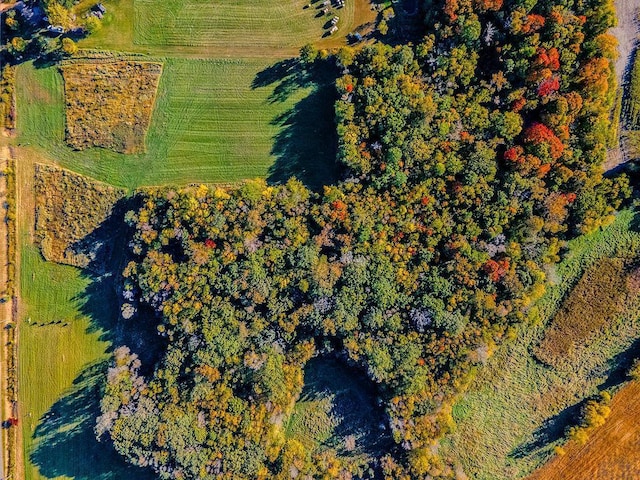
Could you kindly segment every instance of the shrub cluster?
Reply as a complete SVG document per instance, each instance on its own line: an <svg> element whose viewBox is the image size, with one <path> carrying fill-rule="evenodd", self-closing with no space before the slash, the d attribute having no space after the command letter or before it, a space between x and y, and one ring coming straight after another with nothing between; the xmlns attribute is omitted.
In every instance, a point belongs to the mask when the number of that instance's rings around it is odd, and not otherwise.
<svg viewBox="0 0 640 480"><path fill-rule="evenodd" d="M36 239L46 260L82 267L86 267L96 259L96 253L102 245L96 243L89 245L82 241L95 230L109 217L116 202L124 197L124 191L57 167L37 163L35 173L36 215Z"/></svg>
<svg viewBox="0 0 640 480"><path fill-rule="evenodd" d="M15 117L16 113L15 108L15 71L14 67L6 63L2 68L0 80L0 119L3 128L11 129L15 128Z"/></svg>
<svg viewBox="0 0 640 480"><path fill-rule="evenodd" d="M590 400L586 403L581 411L581 419L578 425L571 427L568 431L568 437L582 445L586 443L591 433L597 428L603 425L611 412L610 404L611 402L611 395L607 392L603 390L598 397Z"/></svg>
<svg viewBox="0 0 640 480"><path fill-rule="evenodd" d="M83 63L69 64L62 67L66 106L66 139L68 144L78 150L96 146L110 149L124 153L136 153L145 151L145 136L150 123L157 88L162 66L156 63L118 61L111 63Z"/></svg>

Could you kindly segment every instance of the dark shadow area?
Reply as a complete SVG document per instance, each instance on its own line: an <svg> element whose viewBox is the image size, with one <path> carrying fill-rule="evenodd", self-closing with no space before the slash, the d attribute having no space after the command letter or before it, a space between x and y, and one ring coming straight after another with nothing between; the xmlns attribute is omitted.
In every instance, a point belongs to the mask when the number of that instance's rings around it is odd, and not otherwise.
<svg viewBox="0 0 640 480"><path fill-rule="evenodd" d="M93 259L87 268L83 270L83 276L91 281L78 298L72 299L80 304L80 313L90 318L89 333L96 332L101 333L101 340L109 342L113 348L126 344L142 361L141 373L145 375L151 371L163 349L165 342L157 333L158 320L153 313L147 309L141 309L136 316L128 320L122 318L120 310L123 300L119 292L121 288L120 281L121 274L128 261L128 243L132 233L124 220L125 212L138 209L138 197L121 199L115 205L110 216L94 231L71 247L76 252L90 252Z"/></svg>
<svg viewBox="0 0 640 480"><path fill-rule="evenodd" d="M267 86L279 81L288 76L294 74L299 71L299 60L296 58L290 58L278 62L265 68L265 69L257 73L252 82L251 86L253 89Z"/></svg>
<svg viewBox="0 0 640 480"><path fill-rule="evenodd" d="M339 170L337 163L337 136L334 122L329 120L333 115L333 100L326 88L318 88L296 104L294 108L274 120L274 124L281 126L281 131L275 137L272 152L276 157L276 161L269 171L268 181L275 184L284 183L291 177L295 177L310 188L317 190L338 180Z"/></svg>
<svg viewBox="0 0 640 480"><path fill-rule="evenodd" d="M336 132L334 106L337 94L334 85L339 72L332 60L316 60L313 64L307 65L297 59L288 59L277 63L258 73L252 82L252 88L259 88L276 85L268 100L273 103L280 103L285 101L302 88L310 88L311 92L285 113L273 119L272 123L280 127L280 131L274 138L272 153L276 158L274 165L269 169L267 181L272 184L283 184L290 178L295 177L311 189L318 190L324 185L335 183L339 179L340 169L336 162L338 138Z"/></svg>
<svg viewBox="0 0 640 480"><path fill-rule="evenodd" d="M321 356L310 360L305 367L304 386L299 401L311 401L332 398L330 411L326 412L335 422L331 436L324 446L335 448L341 456L347 457L355 455L364 454L372 458L377 458L393 449L395 445L389 433L386 414L378 401L378 393L375 387L363 373L352 368L332 356ZM354 441L352 446L344 440L351 436Z"/></svg>
<svg viewBox="0 0 640 480"><path fill-rule="evenodd" d="M567 407L557 414L545 421L543 425L534 432L532 440L519 446L509 454L510 457L518 459L533 456L543 459L547 456L548 452L540 451L550 444L561 439L565 434L566 428L570 425L574 424L579 415L584 402L583 401Z"/></svg>
<svg viewBox="0 0 640 480"><path fill-rule="evenodd" d="M640 212L637 207L635 207L634 216L631 222L630 223L630 229L634 232L640 232Z"/></svg>
<svg viewBox="0 0 640 480"><path fill-rule="evenodd" d="M73 386L40 418L34 434L34 448L29 454L31 462L38 467L40 473L50 478L61 476L71 477L77 480L127 480L131 479L142 480L152 480L157 478L152 472L129 465L107 442L98 442L95 436L94 427L96 418L99 414L100 388L104 381L108 366L108 362L100 362L88 366L73 382Z"/></svg>
<svg viewBox="0 0 640 480"><path fill-rule="evenodd" d="M629 380L628 373L634 361L640 357L640 339L636 339L628 349L615 356L609 363L610 368L608 377L604 383L599 386L599 390L608 390L619 386Z"/></svg>
<svg viewBox="0 0 640 480"><path fill-rule="evenodd" d="M0 54L0 65L9 64L15 65L32 60L37 68L45 68L54 64L63 59L65 55L61 48L60 41L65 38L77 41L87 37L89 33L84 27L77 27L70 30L59 30L49 23L43 3L37 0L19 0L3 12L2 21L6 28L0 28L0 42L7 47ZM12 45L10 41L13 37L21 39L17 46Z"/></svg>
<svg viewBox="0 0 640 480"><path fill-rule="evenodd" d="M388 26L388 34L382 35L376 31L372 32L372 36L378 40L388 44L396 46L411 43L419 43L426 33L431 11L429 7L430 2L422 2L418 0L399 0L392 2L387 2L379 1L376 9L380 12L379 17L385 20ZM442 8L439 6L431 6L431 8Z"/></svg>

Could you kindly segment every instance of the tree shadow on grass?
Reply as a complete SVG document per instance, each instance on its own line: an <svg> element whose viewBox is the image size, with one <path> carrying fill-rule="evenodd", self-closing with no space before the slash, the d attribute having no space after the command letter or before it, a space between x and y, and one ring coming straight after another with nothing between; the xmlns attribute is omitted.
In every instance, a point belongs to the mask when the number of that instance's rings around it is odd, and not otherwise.
<svg viewBox="0 0 640 480"><path fill-rule="evenodd" d="M158 320L151 311L144 309L135 317L130 320L124 320L120 314L121 297L118 293L119 281L122 272L129 258L127 245L132 233L124 220L125 212L139 208L139 197L128 197L117 202L110 216L89 235L73 246L74 250L80 251L92 249L94 259L87 268L83 270L82 275L89 280L87 287L74 299L80 306L80 313L91 320L88 333L100 332L100 340L107 342L114 348L124 344L137 354L142 363L141 373L145 374L154 366L164 344L164 340L157 333Z"/></svg>
<svg viewBox="0 0 640 480"><path fill-rule="evenodd" d="M101 386L105 383L109 360L87 365L70 387L39 420L33 435L33 447L28 456L41 474L49 478L63 476L81 480L126 480L130 479L150 480L158 478L150 472L128 464L113 448L108 441L98 442L93 428L100 413ZM125 212L136 207L137 197L122 199L114 207L110 216L90 234L72 247L78 253L90 251L93 259L82 275L89 280L87 288L72 300L80 304L80 313L90 319L88 333L99 332L101 340L109 342L112 348L127 344L142 360L142 373L149 373L153 368L163 340L157 335L155 318L151 315L142 315L135 320L126 321L121 318L117 281L127 259L127 243L130 233L124 219Z"/></svg>
<svg viewBox="0 0 640 480"><path fill-rule="evenodd" d="M127 464L121 456L106 442L97 442L94 432L95 419L99 414L100 388L104 381L109 362L103 361L87 366L81 374L75 379L71 388L41 417L35 430L33 448L29 455L30 460L39 470L41 474L49 478L61 476L70 477L76 480L152 480L157 478L152 472Z"/></svg>
<svg viewBox="0 0 640 480"><path fill-rule="evenodd" d="M276 160L269 170L268 181L275 184L285 183L290 177L295 177L311 189L318 190L324 185L330 185L338 179L339 169L336 161L338 140L333 119L333 99L327 87L317 87L313 92L299 102L291 109L275 119L273 123L280 127L280 132L275 136L272 154L276 156Z"/></svg>
<svg viewBox="0 0 640 480"><path fill-rule="evenodd" d="M324 446L334 448L341 456L346 457L363 454L371 458L378 458L392 449L395 445L386 426L387 422L384 410L377 402L378 393L374 385L367 377L365 373L355 370L332 356L324 356L311 359L305 367L304 386L300 396L300 401L318 401L330 398L330 409L327 413L335 422L329 439L325 442ZM346 441L350 436L354 443L349 447Z"/></svg>
<svg viewBox="0 0 640 480"><path fill-rule="evenodd" d="M273 119L271 123L280 128L273 140L272 154L277 158L268 173L268 181L272 184L283 184L290 178L295 177L311 189L318 190L324 185L335 183L339 177L339 167L336 162L338 138L336 132L334 109L336 94L334 83L339 72L330 60L318 60L311 65L304 65L299 59L287 59L270 66L257 74L252 83L252 88L260 88L275 85L269 99L270 103L282 103L302 89L311 89L308 94L287 111Z"/></svg>

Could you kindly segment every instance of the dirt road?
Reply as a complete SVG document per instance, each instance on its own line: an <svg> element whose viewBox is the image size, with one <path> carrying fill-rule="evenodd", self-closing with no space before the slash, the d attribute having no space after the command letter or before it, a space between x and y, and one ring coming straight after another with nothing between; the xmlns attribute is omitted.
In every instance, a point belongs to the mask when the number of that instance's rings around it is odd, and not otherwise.
<svg viewBox="0 0 640 480"><path fill-rule="evenodd" d="M8 395L7 386L8 351L7 353L8 333L7 327L13 323L12 312L12 303L8 289L8 277L9 251L8 247L9 235L6 220L6 210L1 207L0 212L0 311L0 364L1 420L5 421L10 415L12 410ZM0 478L5 479L8 475L7 454L9 446L9 435L13 433L3 428L1 434L0 463L2 470ZM5 172L11 154L9 148L3 141L0 145L0 172ZM7 205L7 179L5 175L0 175L0 205Z"/></svg>
<svg viewBox="0 0 640 480"><path fill-rule="evenodd" d="M616 0L615 5L617 13L618 25L610 31L618 40L619 57L616 63L616 72L620 86L626 81L625 74L631 67L636 44L638 38L639 26L637 18L640 10L640 0Z"/></svg>
<svg viewBox="0 0 640 480"><path fill-rule="evenodd" d="M640 0L615 0L615 4L617 15L617 26L610 31L618 39L618 48L619 56L615 65L615 69L618 85L622 90L623 95L627 93L625 86L631 69L640 31L640 24L638 21L638 15L640 12ZM630 159L627 150L625 143L624 126L624 119L621 119L620 130L618 133L618 146L609 150L607 156L604 166L605 171L612 171L618 168L624 163ZM623 111L624 109L624 98L623 101Z"/></svg>

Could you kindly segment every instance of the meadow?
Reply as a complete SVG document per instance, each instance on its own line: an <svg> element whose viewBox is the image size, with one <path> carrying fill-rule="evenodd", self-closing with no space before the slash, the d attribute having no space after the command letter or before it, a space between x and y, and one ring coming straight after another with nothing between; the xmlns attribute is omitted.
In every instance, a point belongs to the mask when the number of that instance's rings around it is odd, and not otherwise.
<svg viewBox="0 0 640 480"><path fill-rule="evenodd" d="M145 151L145 138L151 120L158 84L162 71L162 64L148 62L122 62L116 61L99 63L79 63L62 66L65 91L66 143L78 151L93 147L101 147L121 153L139 153Z"/></svg>
<svg viewBox="0 0 640 480"><path fill-rule="evenodd" d="M624 373L638 351L637 339L640 334L640 302L637 298L628 304L589 344L575 350L572 360L551 368L538 361L532 352L544 337L546 327L586 271L605 259L640 252L640 238L637 215L632 210L622 210L614 223L603 230L570 242L569 253L561 263L547 273L552 283L532 314L533 322L516 327L513 340L498 351L478 372L468 391L455 406L453 414L458 429L443 443L441 452L460 463L469 476L477 480L511 480L524 477L552 457L554 446L562 444L566 426L575 421L584 399L603 389L615 389L625 378Z"/></svg>
<svg viewBox="0 0 640 480"><path fill-rule="evenodd" d="M638 259L611 258L607 257L599 261L585 272L549 325L540 344L535 349L535 354L538 359L548 365L556 367L563 363L573 361L575 350L589 344L590 340L600 332L607 329L610 321L615 320L619 313L638 296L637 286L631 287L632 279L638 274L628 263ZM632 258L636 252L631 251Z"/></svg>
<svg viewBox="0 0 640 480"><path fill-rule="evenodd" d="M293 174L315 186L335 179L336 166L332 156L336 148L331 135L323 136L333 128L332 108L327 99L333 92L311 82L302 83L294 78L295 73L281 68L272 77L269 63L262 60L205 60L165 59L145 153L127 155L100 148L94 148L79 152L67 146L64 140L64 99L61 74L54 67L36 68L30 63L18 67L18 132L20 144L28 146L43 158L58 162L62 166L116 186L131 188L160 184L219 183L235 182L246 178L267 177L274 181L285 180L287 175ZM320 116L306 115L315 108Z"/></svg>

